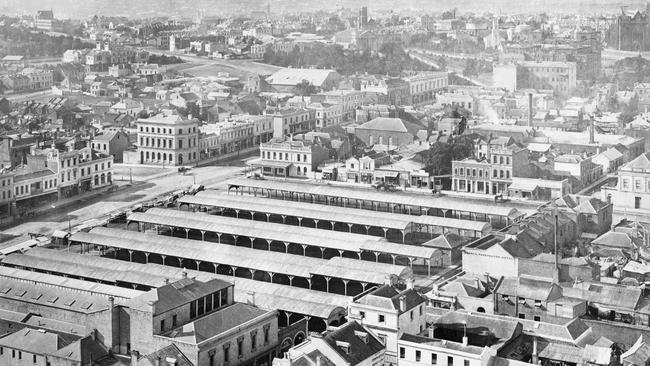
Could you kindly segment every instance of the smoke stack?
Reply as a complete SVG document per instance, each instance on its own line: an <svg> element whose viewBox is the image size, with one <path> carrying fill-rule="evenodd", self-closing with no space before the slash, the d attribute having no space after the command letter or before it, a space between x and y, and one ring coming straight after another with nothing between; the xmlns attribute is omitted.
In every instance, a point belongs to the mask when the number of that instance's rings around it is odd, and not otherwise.
<svg viewBox="0 0 650 366"><path fill-rule="evenodd" d="M537 337L533 337L533 345L532 358L532 362L533 364L537 364L538 362L538 342Z"/></svg>
<svg viewBox="0 0 650 366"><path fill-rule="evenodd" d="M414 287L414 280L411 278L410 278L406 280L406 288L409 289L413 289Z"/></svg>
<svg viewBox="0 0 650 366"><path fill-rule="evenodd" d="M432 324L428 329L428 337L433 339L434 337L435 339L435 325Z"/></svg>
<svg viewBox="0 0 650 366"><path fill-rule="evenodd" d="M405 296L401 296L400 295L399 300L400 311L405 312L406 310L406 298Z"/></svg>
<svg viewBox="0 0 650 366"><path fill-rule="evenodd" d="M528 114L528 127L530 127L532 126L533 114L533 95L532 93L528 93L528 109L529 107Z"/></svg>
<svg viewBox="0 0 650 366"><path fill-rule="evenodd" d="M592 116L590 116L589 131L589 142L590 144L594 144L595 143L595 139L594 135L595 133L594 128L594 117Z"/></svg>

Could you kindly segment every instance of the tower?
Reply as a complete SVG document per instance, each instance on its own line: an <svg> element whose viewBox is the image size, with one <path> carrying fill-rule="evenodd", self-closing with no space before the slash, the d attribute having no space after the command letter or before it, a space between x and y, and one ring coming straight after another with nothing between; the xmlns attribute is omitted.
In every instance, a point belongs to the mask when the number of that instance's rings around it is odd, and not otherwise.
<svg viewBox="0 0 650 366"><path fill-rule="evenodd" d="M360 28L364 28L367 26L368 22L368 10L366 6L365 6L361 8L359 12L358 27Z"/></svg>

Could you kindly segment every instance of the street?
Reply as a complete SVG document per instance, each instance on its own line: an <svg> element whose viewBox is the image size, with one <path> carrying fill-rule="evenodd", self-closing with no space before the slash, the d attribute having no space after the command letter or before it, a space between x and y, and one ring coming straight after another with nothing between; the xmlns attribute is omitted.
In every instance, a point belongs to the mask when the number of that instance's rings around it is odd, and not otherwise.
<svg viewBox="0 0 650 366"><path fill-rule="evenodd" d="M227 180L238 174L243 174L245 168L240 166L210 166L206 167L195 168L189 173L185 175L172 172L167 175L149 180L116 192L108 193L94 197L85 201L76 202L64 208L24 222L3 231L3 234L16 235L31 233L49 234L56 230L67 230L69 225L73 227L85 221L103 216L109 213L128 208L138 203L150 200L169 192L190 186L195 183L204 185L208 187L216 187Z"/></svg>

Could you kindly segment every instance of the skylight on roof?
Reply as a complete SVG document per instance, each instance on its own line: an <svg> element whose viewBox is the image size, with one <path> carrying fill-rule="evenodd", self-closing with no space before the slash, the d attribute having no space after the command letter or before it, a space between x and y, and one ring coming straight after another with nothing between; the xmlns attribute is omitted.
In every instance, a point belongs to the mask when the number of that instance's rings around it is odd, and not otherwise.
<svg viewBox="0 0 650 366"><path fill-rule="evenodd" d="M76 300L72 299L67 300L65 303L64 301L64 305L68 306L72 306Z"/></svg>
<svg viewBox="0 0 650 366"><path fill-rule="evenodd" d="M5 287L7 288L3 288L1 291L0 289L0 293L6 294L12 289L9 287Z"/></svg>
<svg viewBox="0 0 650 366"><path fill-rule="evenodd" d="M60 298L57 296L53 296L49 298L48 300L49 301L47 302L54 303Z"/></svg>

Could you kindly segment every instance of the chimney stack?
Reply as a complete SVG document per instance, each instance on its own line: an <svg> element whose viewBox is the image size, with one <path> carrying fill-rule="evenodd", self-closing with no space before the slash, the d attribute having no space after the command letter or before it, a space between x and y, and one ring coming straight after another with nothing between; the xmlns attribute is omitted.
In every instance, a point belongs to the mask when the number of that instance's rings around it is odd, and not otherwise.
<svg viewBox="0 0 650 366"><path fill-rule="evenodd" d="M435 339L435 326L433 323L428 329L428 337L433 339L434 337Z"/></svg>
<svg viewBox="0 0 650 366"><path fill-rule="evenodd" d="M405 312L406 310L406 297L404 296L400 296L399 299L399 303L400 311Z"/></svg>
<svg viewBox="0 0 650 366"><path fill-rule="evenodd" d="M318 355L316 359L316 366L322 366L322 359L320 355Z"/></svg>
<svg viewBox="0 0 650 366"><path fill-rule="evenodd" d="M532 93L528 93L528 109L529 107L528 114L528 127L530 127L532 126L533 114L533 95Z"/></svg>
<svg viewBox="0 0 650 366"><path fill-rule="evenodd" d="M182 278L185 279L189 276L188 275L187 270L184 268L183 267Z"/></svg>
<svg viewBox="0 0 650 366"><path fill-rule="evenodd" d="M590 116L589 131L589 142L590 144L594 144L595 143L595 139L594 134L595 136L594 125L594 115Z"/></svg>
<svg viewBox="0 0 650 366"><path fill-rule="evenodd" d="M537 337L533 337L533 343L532 360L531 360L533 364L538 364L538 342Z"/></svg>
<svg viewBox="0 0 650 366"><path fill-rule="evenodd" d="M413 278L408 278L406 281L406 288L409 289L413 289L414 287L414 282Z"/></svg>

